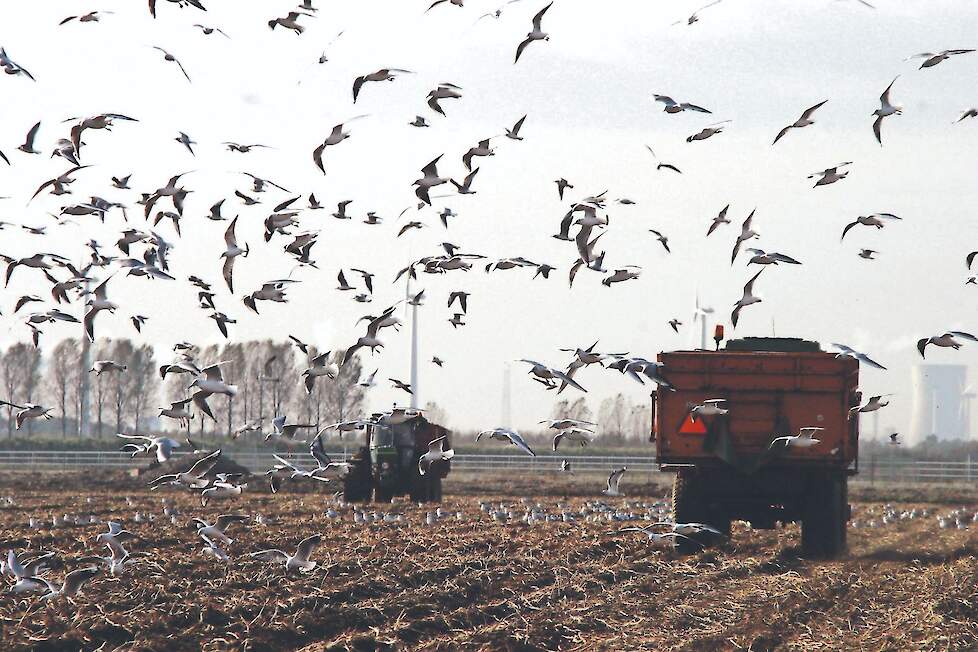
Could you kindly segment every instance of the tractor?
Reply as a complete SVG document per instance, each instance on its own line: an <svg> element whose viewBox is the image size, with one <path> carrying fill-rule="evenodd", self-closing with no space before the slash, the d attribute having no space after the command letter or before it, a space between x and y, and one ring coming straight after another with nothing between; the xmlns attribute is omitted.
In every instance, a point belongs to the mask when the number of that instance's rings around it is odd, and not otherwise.
<svg viewBox="0 0 978 652"><path fill-rule="evenodd" d="M391 412L373 415L366 423L362 431L364 436L362 446L349 460L351 466L344 480L343 498L348 502L371 502L389 503L393 497L408 495L413 502L442 502L442 481L450 471L450 461L435 461L422 475L419 468L419 458L427 451L430 442L440 437L446 436L445 447L450 449L449 430L428 421L418 410L396 409Z"/></svg>

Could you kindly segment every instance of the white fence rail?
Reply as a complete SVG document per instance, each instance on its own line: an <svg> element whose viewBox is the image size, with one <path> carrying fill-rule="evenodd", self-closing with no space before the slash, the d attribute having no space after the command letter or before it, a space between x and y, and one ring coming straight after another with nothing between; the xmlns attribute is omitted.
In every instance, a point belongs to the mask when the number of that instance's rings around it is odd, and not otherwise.
<svg viewBox="0 0 978 652"><path fill-rule="evenodd" d="M871 458L860 460L860 473L853 480L864 483L925 483L978 485L978 462L921 461ZM126 453L115 451L0 451L0 470L49 471L83 471L93 469L124 470L147 466L148 462L145 456L133 459ZM509 454L458 454L453 461L453 470L468 472L524 472L557 471L560 457L550 455L537 457ZM567 456L575 472L604 472L625 466L632 472L659 473L652 456ZM230 454L235 461L254 472L261 473L271 467L274 461L269 451L237 451ZM336 459L344 459L348 456L341 452L329 454ZM297 454L296 458L301 464L306 462L307 455ZM178 458L189 453L174 453Z"/></svg>

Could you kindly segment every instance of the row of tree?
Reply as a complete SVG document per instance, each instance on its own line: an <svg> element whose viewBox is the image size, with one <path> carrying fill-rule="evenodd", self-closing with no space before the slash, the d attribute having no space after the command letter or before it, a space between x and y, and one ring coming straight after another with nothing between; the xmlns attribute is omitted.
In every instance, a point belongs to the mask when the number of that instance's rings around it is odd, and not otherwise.
<svg viewBox="0 0 978 652"><path fill-rule="evenodd" d="M4 400L16 404L32 403L51 408L54 419L49 421L29 420L23 425L29 436L40 430L68 435L101 437L114 432L176 431L178 423L165 418L160 422L158 408L189 398L191 378L185 374L170 374L162 381L159 367L176 359L157 360L152 347L125 339L99 340L91 347L90 360L85 362L82 343L76 339L64 339L48 353L24 343L13 344L0 355L0 378ZM307 393L301 375L309 359L317 354L311 346L307 357L289 343L262 340L212 346L192 353L200 368L220 361L227 382L237 385L238 393L232 398L211 395L207 400L218 422L213 421L198 412L189 430L199 433L229 434L244 424L262 422L267 427L273 415L288 414L290 421L319 425L361 416L365 391L357 385L362 368L356 357L340 368L337 378L318 377L312 392ZM126 367L121 371L106 371L97 375L92 369L93 361L110 360ZM10 439L14 436L14 408L8 406L0 415Z"/></svg>

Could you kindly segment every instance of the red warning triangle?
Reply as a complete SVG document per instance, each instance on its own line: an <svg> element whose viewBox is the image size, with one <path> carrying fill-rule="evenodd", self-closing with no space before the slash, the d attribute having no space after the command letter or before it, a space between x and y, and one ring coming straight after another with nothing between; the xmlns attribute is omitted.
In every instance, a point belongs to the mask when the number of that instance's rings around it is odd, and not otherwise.
<svg viewBox="0 0 978 652"><path fill-rule="evenodd" d="M705 435L707 432L707 428L703 419L695 420L692 418L692 414L688 414L680 427L679 432L681 434L694 434Z"/></svg>

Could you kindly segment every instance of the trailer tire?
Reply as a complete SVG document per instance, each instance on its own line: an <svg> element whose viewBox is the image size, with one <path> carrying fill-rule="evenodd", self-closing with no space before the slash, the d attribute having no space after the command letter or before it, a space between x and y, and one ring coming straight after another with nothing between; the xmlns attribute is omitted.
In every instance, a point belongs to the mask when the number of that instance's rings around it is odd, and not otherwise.
<svg viewBox="0 0 978 652"><path fill-rule="evenodd" d="M802 551L807 556L825 558L834 558L844 553L846 545L848 511L847 506L847 477L834 474L823 474L812 478L808 484L802 522Z"/></svg>
<svg viewBox="0 0 978 652"><path fill-rule="evenodd" d="M691 469L680 469L675 475L672 495L674 519L674 523L708 523L709 519L701 491L699 489L695 471ZM677 551L683 553L695 553L710 543L706 535L693 535L687 538L676 537L674 546Z"/></svg>

